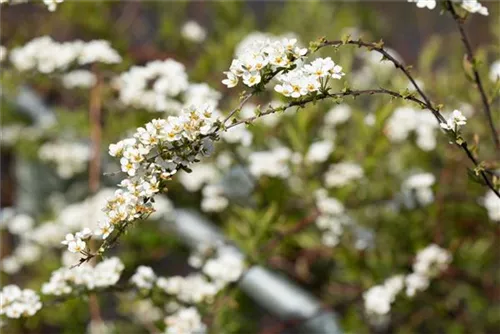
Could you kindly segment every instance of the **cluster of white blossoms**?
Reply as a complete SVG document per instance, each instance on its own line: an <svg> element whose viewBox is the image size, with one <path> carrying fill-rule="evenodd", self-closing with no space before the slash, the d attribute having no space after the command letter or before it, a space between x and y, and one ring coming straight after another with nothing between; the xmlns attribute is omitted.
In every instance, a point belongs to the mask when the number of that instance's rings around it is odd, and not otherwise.
<svg viewBox="0 0 500 334"><path fill-rule="evenodd" d="M350 224L350 218L346 215L344 206L341 202L334 198L328 196L326 189L320 189L315 193L316 201L316 205L320 213L316 221L316 225L322 232L322 243L328 247L334 247L339 243L340 239L344 232L344 227Z"/></svg>
<svg viewBox="0 0 500 334"><path fill-rule="evenodd" d="M230 88L237 86L240 77L246 86L252 87L262 82L263 80L267 82L277 71L281 70L290 69L296 62L304 57L308 49L296 46L298 40L285 38L281 40L261 39L256 39L245 45L245 49L238 52L236 57L232 62L229 71L225 72L227 78L221 82Z"/></svg>
<svg viewBox="0 0 500 334"><path fill-rule="evenodd" d="M89 228L85 228L75 235L69 234L63 243L67 244L70 251L88 255L86 240L94 234L101 235L102 239L106 239L117 225L121 231L134 220L147 217L154 212L152 197L166 188L164 184L180 169L188 169L190 165L213 151L213 142L216 138L210 132L214 127L216 119L210 106L197 107L192 106L182 110L181 116L169 116L167 120L155 119L138 129L132 137L110 145L109 150L110 155L120 159L121 170L129 176L120 183L121 189L116 190L114 196L109 199L103 209L106 217L99 222L98 229L94 232Z"/></svg>
<svg viewBox="0 0 500 334"><path fill-rule="evenodd" d="M8 274L15 274L25 265L31 264L35 262L41 257L42 251L38 245L32 242L31 236L33 232L34 220L32 217L22 213L18 214L11 208L4 208L1 210L0 225L0 229L6 228L10 233L18 238L19 243L12 253L2 258L0 262L0 267L2 271Z"/></svg>
<svg viewBox="0 0 500 334"><path fill-rule="evenodd" d="M435 149L436 145L436 132L438 125L435 118L429 110L419 110L409 107L397 107L385 124L385 135L393 142L399 143L407 139L411 132L416 134L416 143L418 147L425 151L429 151Z"/></svg>
<svg viewBox="0 0 500 334"><path fill-rule="evenodd" d="M4 61L6 58L7 54L7 50L4 46L0 45L0 63Z"/></svg>
<svg viewBox="0 0 500 334"><path fill-rule="evenodd" d="M171 315L166 317L164 321L166 326L165 334L177 334L186 333L201 334L206 333L207 329L206 325L202 321L201 316L198 311L195 307L184 307L186 308L181 308Z"/></svg>
<svg viewBox="0 0 500 334"><path fill-rule="evenodd" d="M404 287L404 275L397 275L389 278L381 285L377 285L370 288L370 289L363 293L364 305L365 311L370 315L375 315L380 316L385 315L389 313L391 309L391 305L395 300L396 296L401 292Z"/></svg>
<svg viewBox="0 0 500 334"><path fill-rule="evenodd" d="M89 42L85 42L80 40L60 43L53 40L48 36L44 36L33 39L22 47L13 49L10 53L10 60L17 70L22 71L36 70L45 74L68 69L72 65L85 65L96 62L111 64L119 63L122 60L120 56L110 45L108 41L102 40L94 40Z"/></svg>
<svg viewBox="0 0 500 334"><path fill-rule="evenodd" d="M349 105L345 104L340 104L331 108L327 113L324 118L324 122L326 125L333 126L333 127L346 122L349 120L352 114L351 108Z"/></svg>
<svg viewBox="0 0 500 334"><path fill-rule="evenodd" d="M334 143L329 140L321 140L323 141L318 141L311 144L307 152L305 157L305 161L309 163L321 163L327 161L334 148Z"/></svg>
<svg viewBox="0 0 500 334"><path fill-rule="evenodd" d="M204 187L202 193L203 197L201 203L201 207L202 211L207 212L220 212L224 210L229 204L229 200L225 196L224 192L224 188L220 185L216 184L209 184Z"/></svg>
<svg viewBox="0 0 500 334"><path fill-rule="evenodd" d="M471 13L478 13L485 16L489 16L488 8L484 6L476 0L453 0L453 2L461 2L461 7L467 11ZM435 9L437 2L437 0L408 0L408 2L415 2L418 8L422 8Z"/></svg>
<svg viewBox="0 0 500 334"><path fill-rule="evenodd" d="M324 176L325 184L328 188L340 187L345 186L351 183L364 177L364 173L363 168L359 165L355 163L351 162L341 162L339 163L330 165L327 171Z"/></svg>
<svg viewBox="0 0 500 334"><path fill-rule="evenodd" d="M498 60L497 60L491 64L489 75L491 81L495 82L498 80L500 80L500 59ZM0 58L1 60L1 56Z"/></svg>
<svg viewBox="0 0 500 334"><path fill-rule="evenodd" d="M122 73L116 82L119 88L119 97L121 102L126 105L138 108L144 108L151 111L162 111L173 110L178 111L182 105L175 98L188 89L189 84L187 75L184 65L172 59L167 59L162 61L158 60L150 62L143 66L133 66L126 72Z"/></svg>
<svg viewBox="0 0 500 334"><path fill-rule="evenodd" d="M174 313L166 317L165 322L167 326L166 333L196 333L206 326L201 321L198 311L194 306L188 313L180 304L212 303L216 294L228 284L237 281L244 271L243 257L231 247L222 245L215 247L202 247L190 257L189 262L193 267L199 269L202 273L193 273L187 276L158 277L150 267L140 266L130 280L133 285L142 290L150 291L154 288L175 299L166 305L166 310Z"/></svg>
<svg viewBox="0 0 500 334"><path fill-rule="evenodd" d="M220 93L204 83L189 83L187 74L184 65L172 59L168 59L161 61L159 60L148 63L143 66L134 66L127 71L121 74L114 82L119 91L119 99L125 105L157 112L168 112L172 114L177 114L185 107L192 105L209 105L215 109L221 97Z"/></svg>
<svg viewBox="0 0 500 334"><path fill-rule="evenodd" d="M482 203L487 210L489 218L494 221L499 221L500 223L500 199L491 189L484 197L482 200Z"/></svg>
<svg viewBox="0 0 500 334"><path fill-rule="evenodd" d="M59 141L55 142L47 142L40 147L38 153L39 158L43 161L53 163L56 165L56 171L59 176L64 179L68 179L79 173L83 172L86 170L91 154L90 147L86 144L77 142L63 141Z"/></svg>
<svg viewBox="0 0 500 334"><path fill-rule="evenodd" d="M72 268L63 267L52 272L49 282L43 284L41 290L44 295L53 295L57 296L70 294L75 291L88 290L96 290L115 285L119 280L124 267L123 263L117 257L113 257L98 263L94 268L89 264L85 264Z"/></svg>
<svg viewBox="0 0 500 334"><path fill-rule="evenodd" d="M181 29L181 36L187 40L188 40L195 43L199 43L203 42L206 38L207 34L204 28L199 24L195 21L191 20L183 24L182 28Z"/></svg>
<svg viewBox="0 0 500 334"><path fill-rule="evenodd" d="M383 284L372 287L363 294L365 310L369 315L380 316L386 315L390 312L391 306L398 294L405 289L405 294L410 298L414 296L416 292L427 290L431 279L437 276L446 269L451 261L451 254L446 250L440 247L435 244L431 244L424 249L418 252L413 265L413 272L407 275L396 275L386 280Z"/></svg>
<svg viewBox="0 0 500 334"><path fill-rule="evenodd" d="M413 193L418 203L423 206L428 205L432 203L434 199L434 194L431 187L435 182L435 176L429 173L421 173L412 175L405 180L402 185L403 191L407 191Z"/></svg>
<svg viewBox="0 0 500 334"><path fill-rule="evenodd" d="M423 8L434 9L436 6L436 0L408 0L408 2L415 2L417 7L419 8Z"/></svg>
<svg viewBox="0 0 500 334"><path fill-rule="evenodd" d="M46 5L48 10L52 12L56 10L57 9L57 5L63 2L65 0L42 0L42 2ZM10 4L16 4L25 3L29 1L30 0L0 0L0 4L5 4L3 3Z"/></svg>
<svg viewBox="0 0 500 334"><path fill-rule="evenodd" d="M457 110L454 110L448 117L446 121L447 122L444 122L440 123L441 128L458 133L461 127L466 124L467 120L467 118L463 115L461 111Z"/></svg>
<svg viewBox="0 0 500 334"><path fill-rule="evenodd" d="M330 57L325 58L320 58L316 59L309 64L306 64L283 74L277 76L277 80L281 82L274 87L275 91L287 97L298 98L313 93L317 92L325 88L330 78L335 79L340 79L344 74L341 66L335 64Z"/></svg>
<svg viewBox="0 0 500 334"><path fill-rule="evenodd" d="M0 292L0 315L4 315L9 318L16 318L33 316L35 314L42 308L42 304L38 295L35 291L28 289L21 290L17 285L5 285Z"/></svg>
<svg viewBox="0 0 500 334"><path fill-rule="evenodd" d="M252 152L249 156L249 170L251 174L257 177L268 176L282 178L287 178L290 174L290 170L288 163L293 153L286 147L277 147L268 151Z"/></svg>
<svg viewBox="0 0 500 334"><path fill-rule="evenodd" d="M97 80L96 75L91 72L87 70L75 70L70 72L63 75L61 79L64 87L69 89L78 88L91 88L96 84Z"/></svg>

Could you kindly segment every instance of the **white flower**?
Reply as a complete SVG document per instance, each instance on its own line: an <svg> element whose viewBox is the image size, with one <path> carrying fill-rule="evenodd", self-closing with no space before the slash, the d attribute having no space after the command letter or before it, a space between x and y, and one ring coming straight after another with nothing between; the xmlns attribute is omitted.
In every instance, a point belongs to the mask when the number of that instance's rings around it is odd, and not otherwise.
<svg viewBox="0 0 500 334"><path fill-rule="evenodd" d="M227 71L223 73L228 77L221 82L229 88L231 88L235 87L238 83L238 78L233 72Z"/></svg>
<svg viewBox="0 0 500 334"><path fill-rule="evenodd" d="M74 288L82 287L89 290L111 286L117 283L124 268L123 263L115 257L103 260L94 267L87 264L83 264L73 268L67 268L63 267L57 270L52 272L49 282L42 284L42 294L59 296L68 294L72 292Z"/></svg>
<svg viewBox="0 0 500 334"><path fill-rule="evenodd" d="M101 235L102 239L106 239L113 231L114 230L114 226L112 225L107 221L103 221L98 223L99 228L94 232L96 236L97 235Z"/></svg>
<svg viewBox="0 0 500 334"><path fill-rule="evenodd" d="M151 267L143 266L139 266L137 269L135 274L131 277L130 281L139 288L144 289L151 289L154 285L155 282L157 278L152 268Z"/></svg>
<svg viewBox="0 0 500 334"><path fill-rule="evenodd" d="M201 317L197 309L193 307L187 308L182 308L177 311L173 314L165 318L165 325L167 326L165 334L186 334L190 333L197 334L202 334L206 333L207 329L206 325L202 321Z"/></svg>
<svg viewBox="0 0 500 334"><path fill-rule="evenodd" d="M32 230L33 226L34 226L34 222L33 218L25 214L18 214L9 220L8 227L8 231L13 234L22 236Z"/></svg>
<svg viewBox="0 0 500 334"><path fill-rule="evenodd" d="M64 87L69 89L74 88L89 88L95 85L97 80L95 76L92 72L85 70L75 70L63 75L62 80Z"/></svg>
<svg viewBox="0 0 500 334"><path fill-rule="evenodd" d="M364 172L361 166L357 164L350 162L343 162L339 163L330 165L329 169L325 174L325 183L327 187L341 187L346 185L356 180L360 179L364 176Z"/></svg>
<svg viewBox="0 0 500 334"><path fill-rule="evenodd" d="M68 250L73 253L79 253L85 250L86 246L86 244L83 240L79 239L74 239L76 240L70 241L68 243Z"/></svg>
<svg viewBox="0 0 500 334"><path fill-rule="evenodd" d="M0 292L0 315L4 315L9 318L16 318L33 316L35 314L43 307L39 297L34 290L27 289L21 290L17 285L5 285Z"/></svg>
<svg viewBox="0 0 500 334"><path fill-rule="evenodd" d="M243 76L243 83L248 86L251 87L260 83L261 81L261 76L259 72L246 72Z"/></svg>
<svg viewBox="0 0 500 334"><path fill-rule="evenodd" d="M489 218L494 221L499 221L500 223L500 199L491 189L485 196L483 199L483 204L486 209L487 209Z"/></svg>
<svg viewBox="0 0 500 334"><path fill-rule="evenodd" d="M450 130L455 132L459 130L461 126L465 125L467 120L465 116L458 110L454 110L445 123L444 122L440 123L441 128L445 129L446 130Z"/></svg>
<svg viewBox="0 0 500 334"><path fill-rule="evenodd" d="M182 27L181 32L182 37L188 40L196 43L200 43L204 41L206 37L206 32L202 26L201 26L195 21L190 20L185 23Z"/></svg>
<svg viewBox="0 0 500 334"><path fill-rule="evenodd" d="M89 42L85 43L78 58L79 64L83 65L98 62L110 64L120 63L122 60L121 56L110 45L109 41L103 40L94 40Z"/></svg>
<svg viewBox="0 0 500 334"><path fill-rule="evenodd" d="M429 279L427 276L417 273L413 273L405 277L406 293L407 297L412 297L416 294L415 293L419 291L423 291L427 289L429 285Z"/></svg>
<svg viewBox="0 0 500 334"><path fill-rule="evenodd" d="M321 141L311 144L305 158L307 162L314 163L320 163L326 161L333 150L334 145L331 141L325 140L326 141Z"/></svg>
<svg viewBox="0 0 500 334"><path fill-rule="evenodd" d="M289 176L290 170L288 166L288 162L291 157L291 152L288 148L284 147L279 147L269 151L254 152L249 155L249 160L250 164L249 169L252 175L259 177L265 175L275 177L285 178Z"/></svg>
<svg viewBox="0 0 500 334"><path fill-rule="evenodd" d="M63 2L65 0L43 0L44 4L46 5L48 10L52 12L56 10L58 4Z"/></svg>
<svg viewBox="0 0 500 334"><path fill-rule="evenodd" d="M432 10L433 9L436 7L436 0L408 0L408 2L415 2L418 8L427 8Z"/></svg>
<svg viewBox="0 0 500 334"><path fill-rule="evenodd" d="M390 312L392 300L391 295L388 291L384 286L375 286L363 293L364 305L365 310L369 313L379 314L382 315L387 314Z"/></svg>
<svg viewBox="0 0 500 334"><path fill-rule="evenodd" d="M333 126L344 123L350 118L352 113L351 110L350 106L346 104L342 104L335 106L329 110L324 119L325 124Z"/></svg>
<svg viewBox="0 0 500 334"><path fill-rule="evenodd" d="M490 80L495 82L496 80L500 80L500 59L492 63L491 65L489 74Z"/></svg>
<svg viewBox="0 0 500 334"><path fill-rule="evenodd" d="M418 252L415 261L413 265L413 272L423 275L427 277L433 277L446 269L451 261L451 254L446 250L442 248L435 244L431 244L422 250Z"/></svg>
<svg viewBox="0 0 500 334"><path fill-rule="evenodd" d="M7 53L7 49L3 46L0 45L0 63L4 61L6 58Z"/></svg>
<svg viewBox="0 0 500 334"><path fill-rule="evenodd" d="M86 144L68 141L57 141L55 142L48 142L42 145L39 149L38 154L41 160L55 164L58 175L64 179L68 179L77 174L83 172L87 168L91 153L90 147Z"/></svg>
<svg viewBox="0 0 500 334"><path fill-rule="evenodd" d="M201 207L202 211L207 212L220 212L226 208L230 204L227 198L223 196L224 194L224 189L220 186L212 184L205 186L202 192L203 198L201 203Z"/></svg>
<svg viewBox="0 0 500 334"><path fill-rule="evenodd" d="M471 13L478 13L485 16L488 16L489 14L487 7L486 7L482 5L476 0L462 0L462 5L461 3L462 8Z"/></svg>

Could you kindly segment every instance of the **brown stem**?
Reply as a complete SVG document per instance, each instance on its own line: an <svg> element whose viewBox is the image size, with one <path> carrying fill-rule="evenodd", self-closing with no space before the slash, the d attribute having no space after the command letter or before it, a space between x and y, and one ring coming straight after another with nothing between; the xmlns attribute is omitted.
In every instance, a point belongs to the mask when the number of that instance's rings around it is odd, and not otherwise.
<svg viewBox="0 0 500 334"><path fill-rule="evenodd" d="M101 90L102 81L98 73L94 70L97 80L96 84L92 88L90 92L89 117L90 122L91 155L91 159L89 165L89 190L91 194L96 193L100 187L101 165L101 156L100 152L102 137L101 113L102 109ZM98 298L94 292L89 295L89 310L92 321L99 322L103 322L101 315ZM95 258L93 258L92 265L95 265ZM90 247L95 246L91 241Z"/></svg>
<svg viewBox="0 0 500 334"><path fill-rule="evenodd" d="M102 80L96 72L97 79L96 83L90 92L89 118L90 122L91 156L89 167L89 189L91 193L96 193L100 186L101 166L100 150L102 138L101 109L102 102L101 97L101 92Z"/></svg>
<svg viewBox="0 0 500 334"><path fill-rule="evenodd" d="M476 61L470 42L465 32L464 27L464 21L456 12L450 0L447 0L446 3L447 10L449 11L457 25L459 31L461 36L461 39L466 51L468 61L471 63L471 67L473 72L474 81L480 94L482 102L484 109L483 109L489 125L497 151L500 153L500 139L493 122L490 104L483 86L481 78L477 70Z"/></svg>

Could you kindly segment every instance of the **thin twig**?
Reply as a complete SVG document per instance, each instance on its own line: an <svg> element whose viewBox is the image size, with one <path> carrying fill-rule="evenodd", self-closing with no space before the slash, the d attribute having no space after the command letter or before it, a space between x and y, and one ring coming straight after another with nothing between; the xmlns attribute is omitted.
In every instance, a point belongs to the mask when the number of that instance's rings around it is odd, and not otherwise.
<svg viewBox="0 0 500 334"><path fill-rule="evenodd" d="M493 138L497 150L500 152L500 142L499 135L495 127L493 122L491 108L479 74L477 70L476 61L470 42L465 32L464 27L464 19L459 16L456 12L450 0L447 0L446 3L447 10L449 11L457 25L459 31L461 36L461 39L466 51L468 61L470 62L475 82L478 90L481 96L481 98L484 108L484 112L486 116Z"/></svg>
<svg viewBox="0 0 500 334"><path fill-rule="evenodd" d="M406 67L402 65L399 61L389 54L383 47L383 43L370 43L359 40L331 41L324 40L319 46L318 49L325 46L338 46L351 44L352 45L356 45L360 47L364 47L371 51L375 51L383 55L387 59L393 63L396 68L400 69L412 84L425 102L423 106L431 111L439 123L447 121L445 119L441 114L438 108L435 107L427 96L418 85L413 77ZM487 186L500 198L500 193L496 188L468 147L467 142L463 141L461 144L457 144L466 154L469 159L474 163L474 166L478 169L479 173ZM415 102L414 99L408 99Z"/></svg>

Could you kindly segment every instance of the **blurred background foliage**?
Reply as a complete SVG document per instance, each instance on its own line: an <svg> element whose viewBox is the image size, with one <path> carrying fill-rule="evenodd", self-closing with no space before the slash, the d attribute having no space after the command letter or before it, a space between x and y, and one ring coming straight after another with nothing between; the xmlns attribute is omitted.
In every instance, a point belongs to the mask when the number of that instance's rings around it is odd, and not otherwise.
<svg viewBox="0 0 500 334"><path fill-rule="evenodd" d="M488 220L486 210L477 203L486 188L467 179L467 159L440 134L436 150L429 152L418 149L412 139L396 145L384 137L384 124L396 107L404 104L385 97L346 98L353 111L352 118L336 132L336 147L328 163L349 160L362 164L366 177L361 182L335 190L332 195L346 205L351 215L374 235L371 247L361 250L354 247L356 237L348 233L336 248L323 247L318 231L308 229L287 236L270 252L262 248L273 237L288 230L310 214L314 201L313 191L321 186L327 163L294 171L307 190L300 194L294 193L286 180L264 177L258 180L251 195L220 213L209 215L248 256L250 261L268 266L284 273L323 301L324 305L338 312L343 328L349 333L386 332L410 333L496 333L500 327L500 282L499 225ZM52 14L41 5L28 4L2 8L1 44L11 49L39 36L48 35L59 41L107 39L125 60L111 69L117 73L156 59L173 58L185 64L191 81L207 83L224 94L220 109L228 110L237 104L237 89L229 91L220 82L233 57L235 47L250 32L261 31L279 35L293 32L304 45L320 37L338 39L348 34L370 41L384 40L413 70L434 102L441 103L450 111L467 102L475 112L465 130L465 138L480 145L482 158L494 160L494 152L477 92L462 70L463 48L452 20L438 11L417 10L412 4L393 2L344 2L310 1L269 2L251 1L66 1ZM17 111L11 99L22 85L29 84L56 113L58 123L35 142L25 135L12 147L2 147L2 207L14 206L21 190L15 187L23 163L32 164L33 179L43 179L45 184L32 194L41 203L33 213L40 222L54 217L46 196L54 191L61 192L69 203L83 200L87 195L85 173L70 181L50 180L56 177L53 170L37 161L38 148L44 142L61 136L88 141L88 90L66 90L49 77L21 75L2 70L2 124L30 123L30 119ZM411 299L401 298L395 302L388 328L371 327L363 312L362 292L391 275L410 270L414 253L434 241L453 252L452 269L433 282L428 290ZM185 263L189 252L158 221L146 224L138 223L114 251L126 265L125 278L140 264L150 265L161 274L184 274L190 270ZM276 138L296 152L305 154L322 129L324 115L334 104L326 102L310 106L299 112L289 111L282 116L278 126L269 128L258 124L248 127L254 135L253 150L265 149ZM267 333L278 321L258 308L240 292L233 290L225 294L226 302L211 310L212 333ZM80 333L86 331L90 319L86 300L76 299L53 307L47 307L27 321L13 324L7 331L29 333ZM469 17L467 29L481 64L480 73L487 78L489 63L499 58L500 7L498 2L488 2L490 17ZM104 91L103 159L109 144L123 138L134 129L159 115L140 110L117 110L113 102L116 93ZM426 207L391 210L382 204L394 200L402 182L413 171L427 171L436 175L435 202ZM44 252L42 261L25 269L13 277L2 274L2 283L11 282L31 288L38 288L60 264L59 250ZM103 296L99 298L103 316L113 321L115 333L142 333L148 330L130 322L125 303ZM323 49L320 55L329 56L344 67L347 79L359 64L365 51L350 46L337 50ZM200 208L201 193L190 194L174 181L168 195L176 207ZM181 38L180 27L191 18L208 30L206 42L196 44ZM400 73L378 74L373 87L404 89L408 85ZM15 240L2 231L2 256L8 255ZM253 102L264 105L274 94L265 91ZM238 151L234 144L220 143L217 150ZM102 179L105 185L114 186L119 178L107 176ZM497 97L494 101L495 123L500 122L499 106ZM375 117L373 126L366 125L367 114ZM486 82L488 91L494 91L494 83Z"/></svg>

